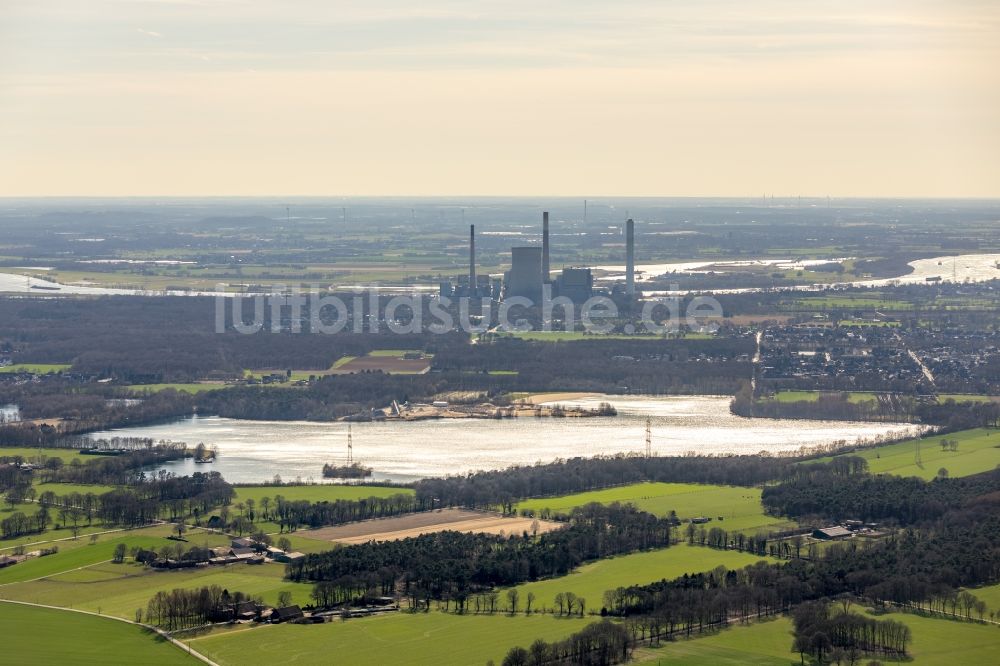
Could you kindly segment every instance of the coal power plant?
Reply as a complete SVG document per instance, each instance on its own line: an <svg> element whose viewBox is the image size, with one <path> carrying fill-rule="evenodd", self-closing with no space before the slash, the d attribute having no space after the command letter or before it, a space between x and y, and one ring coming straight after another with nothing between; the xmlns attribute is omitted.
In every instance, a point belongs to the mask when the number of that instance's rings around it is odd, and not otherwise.
<svg viewBox="0 0 1000 666"><path fill-rule="evenodd" d="M477 274L476 261L475 225L470 225L469 253L469 273L452 281L441 281L439 290L440 296L491 298L497 301L517 297L530 299L534 303L541 303L546 286L551 297L567 298L575 304L581 304L595 295L593 272L589 267L563 267L553 279L550 255L550 226L549 213L545 211L542 220L542 239L541 246L534 245L511 247L511 269L505 272L502 279ZM630 219L626 221L626 262L625 293L628 298L635 298L634 220ZM621 295L620 285L615 291Z"/></svg>

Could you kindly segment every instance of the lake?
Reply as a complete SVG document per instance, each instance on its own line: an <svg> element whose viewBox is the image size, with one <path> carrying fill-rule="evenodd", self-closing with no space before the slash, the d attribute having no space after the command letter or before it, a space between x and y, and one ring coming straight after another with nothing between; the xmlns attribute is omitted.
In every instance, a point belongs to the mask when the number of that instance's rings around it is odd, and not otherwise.
<svg viewBox="0 0 1000 666"><path fill-rule="evenodd" d="M645 419L650 418L653 451L663 455L780 452L841 441L850 442L917 430L915 425L744 418L729 413L729 397L705 396L665 397L593 396L571 403L594 407L606 399L619 409L618 417L558 418L523 418L499 420L448 419L414 422L395 421L352 424L354 458L374 470L374 478L402 481L575 457L645 451ZM296 479L322 481L322 464L345 462L348 424L293 421L252 421L196 416L170 423L95 433L91 437L130 436L183 441L192 446L200 442L217 448L220 456L214 464L195 464L191 459L167 464L164 468L179 475L215 469L231 482L262 482L278 474L287 482Z"/></svg>

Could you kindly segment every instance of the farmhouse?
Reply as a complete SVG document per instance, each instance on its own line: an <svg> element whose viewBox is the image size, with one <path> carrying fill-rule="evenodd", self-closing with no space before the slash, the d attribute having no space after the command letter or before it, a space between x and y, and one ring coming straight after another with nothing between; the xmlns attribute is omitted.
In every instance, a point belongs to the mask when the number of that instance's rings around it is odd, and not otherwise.
<svg viewBox="0 0 1000 666"><path fill-rule="evenodd" d="M271 614L271 620L273 623L277 623L299 619L304 617L304 614L298 605L295 605L286 607L274 609Z"/></svg>
<svg viewBox="0 0 1000 666"><path fill-rule="evenodd" d="M812 536L817 539L828 540L844 539L852 536L851 530L841 526L834 526L830 527L813 530Z"/></svg>

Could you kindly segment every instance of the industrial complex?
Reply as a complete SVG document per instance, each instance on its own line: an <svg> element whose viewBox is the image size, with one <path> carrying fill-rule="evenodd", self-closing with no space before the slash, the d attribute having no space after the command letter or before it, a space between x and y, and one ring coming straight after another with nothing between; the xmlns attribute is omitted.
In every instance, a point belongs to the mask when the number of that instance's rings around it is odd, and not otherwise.
<svg viewBox="0 0 1000 666"><path fill-rule="evenodd" d="M541 245L516 246L511 248L511 268L501 276L478 275L476 265L475 224L470 226L468 274L440 282L439 294L444 297L465 297L488 298L498 301L517 297L530 299L534 303L540 303L546 290L550 297L562 297L580 305L599 292L595 290L592 270L587 267L565 267L554 277L550 264L550 237L549 212L543 212ZM635 293L634 220L628 219L625 226L626 246L625 296L632 299Z"/></svg>

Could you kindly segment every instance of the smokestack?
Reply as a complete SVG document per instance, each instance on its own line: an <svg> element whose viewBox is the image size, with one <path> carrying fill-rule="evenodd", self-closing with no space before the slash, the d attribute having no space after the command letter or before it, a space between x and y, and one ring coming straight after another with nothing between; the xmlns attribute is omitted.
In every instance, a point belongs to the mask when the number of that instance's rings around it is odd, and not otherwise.
<svg viewBox="0 0 1000 666"><path fill-rule="evenodd" d="M548 283L550 278L549 242L549 214L546 210L543 214L543 235L542 258L542 275L543 283Z"/></svg>
<svg viewBox="0 0 1000 666"><path fill-rule="evenodd" d="M634 238L634 222L631 218L626 221L626 295L633 298L635 291L635 287Z"/></svg>
<svg viewBox="0 0 1000 666"><path fill-rule="evenodd" d="M475 224L470 225L470 237L469 260L469 290L475 290L477 286L476 268L475 259Z"/></svg>

